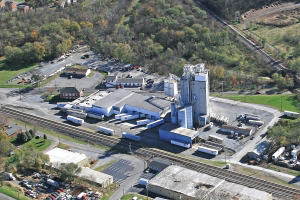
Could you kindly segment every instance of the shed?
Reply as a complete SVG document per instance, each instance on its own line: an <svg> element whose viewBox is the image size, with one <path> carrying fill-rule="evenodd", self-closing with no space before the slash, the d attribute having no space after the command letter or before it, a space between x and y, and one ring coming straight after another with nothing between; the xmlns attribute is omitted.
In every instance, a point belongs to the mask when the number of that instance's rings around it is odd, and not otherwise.
<svg viewBox="0 0 300 200"><path fill-rule="evenodd" d="M247 154L251 160L252 159L261 158L266 151L268 150L269 146L268 142L266 141L262 141L264 142L259 143L252 152L248 152Z"/></svg>
<svg viewBox="0 0 300 200"><path fill-rule="evenodd" d="M193 143L193 141L197 139L200 133L196 131L180 127L177 125L169 123L167 123L165 124L159 128L159 133L160 139L168 141L175 140L180 141L184 143L189 143L191 147Z"/></svg>

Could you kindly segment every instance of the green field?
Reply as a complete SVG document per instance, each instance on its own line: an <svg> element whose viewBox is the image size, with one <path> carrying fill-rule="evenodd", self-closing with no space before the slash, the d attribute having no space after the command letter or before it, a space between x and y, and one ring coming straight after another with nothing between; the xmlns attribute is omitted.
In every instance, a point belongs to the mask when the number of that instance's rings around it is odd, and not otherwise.
<svg viewBox="0 0 300 200"><path fill-rule="evenodd" d="M251 32L255 33L257 35L261 38L265 38L267 43L268 43L280 50L281 52L285 52L288 54L292 52L293 52L293 47L289 45L283 41L283 35L288 34L293 35L297 35L299 30L300 26L299 24L295 24L287 27L278 28L280 27L272 27L268 26L256 25L250 28ZM287 46L290 46L290 52L287 52Z"/></svg>
<svg viewBox="0 0 300 200"><path fill-rule="evenodd" d="M0 188L0 193L2 193L15 199L23 200L27 200L30 199L25 196L20 192L19 191L19 196L17 190L18 189L7 187L8 186L3 186L1 187Z"/></svg>
<svg viewBox="0 0 300 200"><path fill-rule="evenodd" d="M141 200L146 200L149 199L149 200L153 199L148 197L147 199L147 197L136 194L127 194L120 199L122 200L133 200L131 199L135 196L138 197L138 200L143 199Z"/></svg>
<svg viewBox="0 0 300 200"><path fill-rule="evenodd" d="M274 107L280 110L281 110L281 98L282 100L282 111L287 110L291 111L298 112L297 103L299 106L300 102L294 98L294 95L287 95L283 94L277 95L228 95L224 94L225 95L213 95L211 96L216 96L233 100L243 102L249 103L260 104L269 106Z"/></svg>
<svg viewBox="0 0 300 200"><path fill-rule="evenodd" d="M5 61L5 57L0 57L0 87L10 88L17 87L24 87L23 85L19 85L13 84L14 85L5 84L7 81L16 76L22 73L30 70L38 66L38 64L28 65L21 65L19 66L6 64Z"/></svg>
<svg viewBox="0 0 300 200"><path fill-rule="evenodd" d="M25 143L21 144L17 141L16 142L17 137L13 138L11 142L15 145L17 146L22 145L22 147L35 149L41 151L45 150L46 149L51 145L52 141L47 139L48 140L44 140L43 136L42 134L41 138L37 139L34 138L29 141Z"/></svg>

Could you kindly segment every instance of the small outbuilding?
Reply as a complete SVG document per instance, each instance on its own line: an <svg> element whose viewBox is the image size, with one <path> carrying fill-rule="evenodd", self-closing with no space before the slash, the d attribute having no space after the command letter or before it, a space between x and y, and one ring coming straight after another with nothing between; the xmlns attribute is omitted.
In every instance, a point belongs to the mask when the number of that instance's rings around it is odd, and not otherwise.
<svg viewBox="0 0 300 200"><path fill-rule="evenodd" d="M78 174L78 176L89 181L89 182L94 183L100 186L101 187L105 188L112 184L113 182L113 176L93 170L87 167L82 167L82 171Z"/></svg>
<svg viewBox="0 0 300 200"><path fill-rule="evenodd" d="M264 142L259 143L252 152L248 152L247 154L250 159L254 159L261 158L266 151L267 153L268 148L269 150L269 145L267 141L262 141Z"/></svg>
<svg viewBox="0 0 300 200"><path fill-rule="evenodd" d="M191 147L193 143L198 142L198 137L200 133L201 132L199 132L181 127L180 127L177 125L169 123L167 123L165 124L159 128L159 135L160 139L171 142L171 140L181 141L182 143L189 144Z"/></svg>
<svg viewBox="0 0 300 200"><path fill-rule="evenodd" d="M11 138L12 138L16 137L18 133L22 133L23 131L21 127L17 124L13 123L7 123L9 124L5 124L5 128L4 132Z"/></svg>
<svg viewBox="0 0 300 200"><path fill-rule="evenodd" d="M78 88L74 87L65 87L59 90L60 92L60 98L69 99L76 99L82 96L83 94L82 90Z"/></svg>
<svg viewBox="0 0 300 200"><path fill-rule="evenodd" d="M89 75L91 71L90 69L77 68L73 68L69 67L71 68L66 68L64 74L67 76L72 76L74 78L80 78L85 77Z"/></svg>

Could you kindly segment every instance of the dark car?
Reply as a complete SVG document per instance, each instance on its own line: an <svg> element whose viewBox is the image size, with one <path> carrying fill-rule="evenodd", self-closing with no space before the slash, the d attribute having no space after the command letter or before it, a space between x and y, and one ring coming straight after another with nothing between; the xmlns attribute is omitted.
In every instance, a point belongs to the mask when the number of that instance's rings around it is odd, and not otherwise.
<svg viewBox="0 0 300 200"><path fill-rule="evenodd" d="M256 91L255 94L261 94L261 92L260 91Z"/></svg>

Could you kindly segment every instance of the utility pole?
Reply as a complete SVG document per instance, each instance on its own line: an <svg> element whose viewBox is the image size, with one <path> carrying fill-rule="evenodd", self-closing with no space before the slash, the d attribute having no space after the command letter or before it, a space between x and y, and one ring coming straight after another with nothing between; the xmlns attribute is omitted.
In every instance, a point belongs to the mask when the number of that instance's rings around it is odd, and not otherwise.
<svg viewBox="0 0 300 200"><path fill-rule="evenodd" d="M222 97L223 95L223 80L221 84L222 84Z"/></svg>

